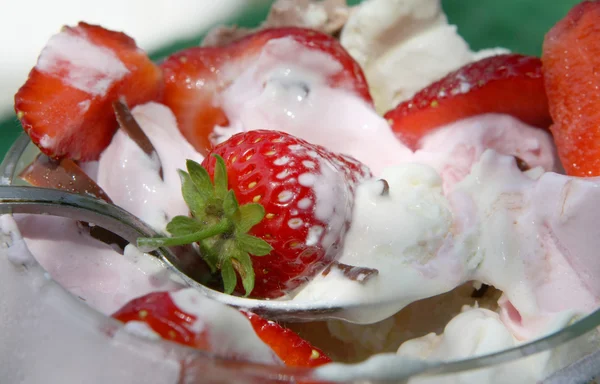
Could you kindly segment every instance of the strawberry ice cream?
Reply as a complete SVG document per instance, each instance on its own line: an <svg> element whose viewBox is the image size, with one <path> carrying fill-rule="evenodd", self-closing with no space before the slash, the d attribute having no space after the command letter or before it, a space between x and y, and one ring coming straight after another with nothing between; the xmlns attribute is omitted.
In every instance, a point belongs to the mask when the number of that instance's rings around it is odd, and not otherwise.
<svg viewBox="0 0 600 384"><path fill-rule="evenodd" d="M564 172L562 161L575 157L560 144L578 141L560 123L547 130L555 107L562 90L547 99L541 60L496 49L475 54L447 21L438 0L369 1L349 11L330 2L315 8L308 2L278 2L289 17L281 19L284 28L250 31L214 33L206 45L177 52L159 65L152 64L127 36L82 23L53 37L16 100L17 115L34 143L49 157L75 161L114 203L142 219L164 236L141 240L121 250L89 236L80 223L68 219L22 215L0 217L0 236L8 247L0 252L1 271L19 296L59 322L70 321L38 293L49 287L58 303L72 307L77 299L127 324L97 350L108 355L121 335L133 334L152 339L164 338L229 358L267 364L317 368L317 377L329 380L373 376L385 378L394 365L417 371L439 361L465 359L512 348L559 330L600 307L600 265L594 256L600 237L596 224L600 172L583 179ZM325 326L327 337L352 342L383 328L403 327L393 321L405 307L426 308L425 300L445 294L449 297L473 283L479 287L462 310L444 315L455 316L440 334L401 330L415 338L350 368L330 362L318 325L305 327L300 336L267 319L214 302L188 287L148 251L159 247L188 245L206 269L210 288L255 299L286 300L292 304L325 303L331 307L365 305L347 313L348 333L331 322ZM501 367L461 374L455 382L497 382L499 375L514 373L513 382L532 383L566 364L556 352L547 352ZM158 368L161 382L173 382L185 365L166 359ZM325 33L292 27L308 25L329 33L338 32L335 21L345 22L338 41ZM106 336L78 328L83 338L99 345ZM82 305L76 310L96 325L101 317ZM45 101L38 89L50 89L60 97ZM488 285L499 292L494 298L482 298ZM15 302L5 302L2 314L16 310ZM24 367L24 359L13 358L12 366ZM138 123L140 132L133 134L130 125Z"/></svg>

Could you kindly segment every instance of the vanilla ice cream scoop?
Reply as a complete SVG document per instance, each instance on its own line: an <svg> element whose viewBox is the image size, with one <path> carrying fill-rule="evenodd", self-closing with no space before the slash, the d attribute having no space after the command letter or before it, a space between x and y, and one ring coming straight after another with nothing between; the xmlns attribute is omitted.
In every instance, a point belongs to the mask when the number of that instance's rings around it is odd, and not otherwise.
<svg viewBox="0 0 600 384"><path fill-rule="evenodd" d="M344 249L339 261L344 264L376 269L379 274L368 280L348 279L339 268L334 267L328 273L317 276L293 298L293 302L330 302L341 305L389 301L390 305L382 307L378 310L363 311L350 321L357 322L373 322L382 320L414 301L446 292L463 282L465 270L463 257L452 248L453 215L449 203L442 193L442 180L432 167L416 164L409 164L401 166L386 168L380 178L365 182L357 188L352 226L345 238Z"/></svg>

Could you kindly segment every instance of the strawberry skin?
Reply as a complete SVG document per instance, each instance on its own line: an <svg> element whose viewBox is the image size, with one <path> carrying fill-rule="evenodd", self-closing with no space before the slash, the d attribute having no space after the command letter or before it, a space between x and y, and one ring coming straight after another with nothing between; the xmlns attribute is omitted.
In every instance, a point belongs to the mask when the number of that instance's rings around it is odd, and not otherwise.
<svg viewBox="0 0 600 384"><path fill-rule="evenodd" d="M594 1L587 1L577 5L547 33L544 40L542 57L546 89L548 95L550 112L554 122L550 129L557 147L558 154L565 170L568 175L585 177L600 176L600 94L598 90L600 83L600 2Z"/></svg>
<svg viewBox="0 0 600 384"><path fill-rule="evenodd" d="M192 330L192 326L196 320L196 317L180 310L175 304L171 298L169 292L155 292L132 300L112 315L112 317L124 323L132 321L139 321L145 323L164 339L176 342L184 345L201 348L207 348L208 344L201 334L198 334Z"/></svg>
<svg viewBox="0 0 600 384"><path fill-rule="evenodd" d="M545 128L550 125L551 119L548 110L548 103L544 87L541 62L538 58L516 54L504 54L486 58L466 65L420 91L411 99L400 104L394 109L386 113L385 117L400 140L413 150L418 149L420 139L434 129L449 123L476 115L488 113L500 113L512 115L526 123L538 127Z"/></svg>
<svg viewBox="0 0 600 384"><path fill-rule="evenodd" d="M266 241L273 249L267 256L252 257L252 265L255 275L255 286L250 296L258 298L273 298L280 297L302 285L333 261L338 252L350 223L354 196L354 188L358 182L370 176L368 168L351 158L334 154L322 147L310 144L305 141L285 133L267 130L257 130L234 135L227 141L215 147L211 154L219 155L224 159L227 170L229 189L233 191L240 204L254 202L262 205L266 213L264 219L254 226L248 233ZM202 164L210 176L214 178L215 158L208 155ZM317 195L319 189L329 195L330 199ZM239 282L236 291L244 292Z"/></svg>
<svg viewBox="0 0 600 384"><path fill-rule="evenodd" d="M60 33L52 37L42 52L35 67L31 70L28 79L15 96L15 111L25 131L42 152L53 158L70 158L74 160L96 160L102 151L109 143L118 126L112 110L112 102L122 97L131 107L155 99L159 96L162 86L162 75L159 67L154 64L143 51L136 46L135 41L123 33L107 30L101 27L80 22L76 27L64 27Z"/></svg>
<svg viewBox="0 0 600 384"><path fill-rule="evenodd" d="M169 292L153 292L129 302L111 316L124 323L133 321L144 322L163 339L172 341L192 347L210 351L210 345L205 332L194 332L193 324L198 320L195 316L187 313L178 308L173 301ZM292 331L252 313L246 312L241 312L250 322L258 337L273 350L286 365L296 367L315 367L332 361L321 350L314 347L308 342L300 337Z"/></svg>
<svg viewBox="0 0 600 384"><path fill-rule="evenodd" d="M250 321L256 333L263 342L271 347L287 366L296 367L316 367L328 363L332 361L323 351L313 346L291 330L283 327L277 323L263 318L253 313L241 311Z"/></svg>
<svg viewBox="0 0 600 384"><path fill-rule="evenodd" d="M170 56L161 65L165 78L164 103L171 108L177 118L179 127L184 136L201 154L206 154L212 146L210 140L215 125L228 126L228 120L220 105L220 95L250 64L259 55L266 44L273 39L290 38L307 48L325 53L340 64L341 69L329 77L329 86L345 88L361 97L368 102L372 103L367 83L360 67L338 42L332 37L313 30L298 28L275 28L260 31L224 47L198 47L190 48Z"/></svg>

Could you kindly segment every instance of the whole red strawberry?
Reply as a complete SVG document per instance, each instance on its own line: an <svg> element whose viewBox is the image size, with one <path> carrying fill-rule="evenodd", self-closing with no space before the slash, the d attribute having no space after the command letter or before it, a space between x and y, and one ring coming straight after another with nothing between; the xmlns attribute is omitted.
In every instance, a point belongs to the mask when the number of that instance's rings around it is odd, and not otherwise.
<svg viewBox="0 0 600 384"><path fill-rule="evenodd" d="M118 126L111 103L122 98L130 107L155 99L159 96L163 84L161 71L135 43L133 39L123 33L107 30L101 27L80 22L76 27L64 27L60 33L52 37L42 52L35 67L31 71L26 82L15 95L15 111L25 131L42 152L52 158L68 158L76 160L96 160L109 143Z"/></svg>
<svg viewBox="0 0 600 384"><path fill-rule="evenodd" d="M546 89L549 100L550 112L554 121L551 129L560 159L568 175L584 177L600 176L600 5L599 1L586 1L577 5L547 33L544 41L542 58Z"/></svg>
<svg viewBox="0 0 600 384"><path fill-rule="evenodd" d="M235 291L258 298L276 298L292 291L310 280L314 275L332 262L339 253L344 236L350 224L356 183L371 175L368 168L352 158L332 153L325 149L285 133L274 131L259 130L238 134L216 147L200 166L190 161L187 165L189 174L182 172L183 194L193 217L176 217L166 228L174 237L158 239L139 239L138 244L142 247L180 244L198 242L203 257L214 271L220 270L226 293Z"/></svg>
<svg viewBox="0 0 600 384"><path fill-rule="evenodd" d="M338 69L328 75L327 80L329 87L343 88L358 95L368 102L372 102L367 83L360 67L336 39L328 35L309 29L288 27L262 30L224 47L195 47L183 50L167 58L161 65L165 78L165 89L163 102L171 109L177 118L179 128L184 136L200 153L205 154L211 149L211 138L215 126L226 126L230 123L221 106L221 96L224 90L252 64L264 50L270 49L269 43L282 39L288 39L301 47L326 55ZM291 56L284 64L294 63L300 66L300 61Z"/></svg>
<svg viewBox="0 0 600 384"><path fill-rule="evenodd" d="M411 149L418 149L419 140L434 129L457 120L484 113L500 113L509 114L533 126L547 128L551 122L542 73L542 66L539 58L517 54L503 54L482 59L466 65L420 91L411 99L400 104L385 115L399 139Z"/></svg>

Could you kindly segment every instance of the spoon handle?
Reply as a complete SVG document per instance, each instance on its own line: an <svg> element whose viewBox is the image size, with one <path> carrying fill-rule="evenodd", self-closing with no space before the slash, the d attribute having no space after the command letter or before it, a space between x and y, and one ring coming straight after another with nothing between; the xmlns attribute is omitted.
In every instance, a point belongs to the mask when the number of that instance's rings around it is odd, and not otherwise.
<svg viewBox="0 0 600 384"><path fill-rule="evenodd" d="M12 186L0 185L0 214L20 213L25 214L42 214L69 218L94 224L117 234L130 243L135 244L138 237L151 237L156 236L157 232L135 216L119 207L96 198L53 189L25 186ZM178 257L166 248L160 248L157 253L162 260L174 269L181 270L182 266Z"/></svg>

